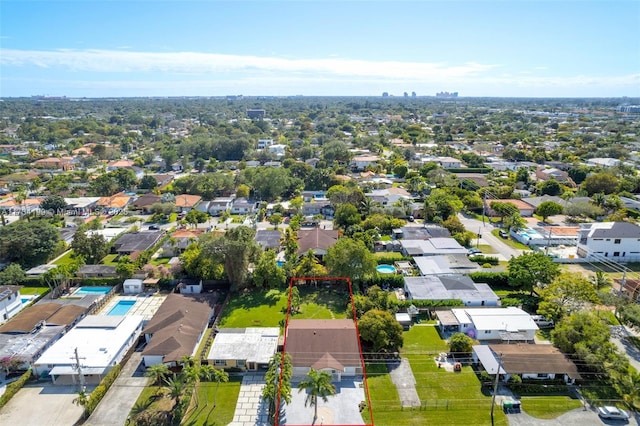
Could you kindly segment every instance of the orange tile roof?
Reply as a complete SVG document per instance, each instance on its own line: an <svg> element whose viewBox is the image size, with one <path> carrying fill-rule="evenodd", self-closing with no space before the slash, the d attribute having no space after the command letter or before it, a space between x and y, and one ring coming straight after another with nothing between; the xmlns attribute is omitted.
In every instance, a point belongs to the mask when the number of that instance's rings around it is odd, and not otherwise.
<svg viewBox="0 0 640 426"><path fill-rule="evenodd" d="M183 194L181 195L177 195L176 197L176 201L175 203L177 207L192 207L196 205L202 198L201 196L195 195Z"/></svg>

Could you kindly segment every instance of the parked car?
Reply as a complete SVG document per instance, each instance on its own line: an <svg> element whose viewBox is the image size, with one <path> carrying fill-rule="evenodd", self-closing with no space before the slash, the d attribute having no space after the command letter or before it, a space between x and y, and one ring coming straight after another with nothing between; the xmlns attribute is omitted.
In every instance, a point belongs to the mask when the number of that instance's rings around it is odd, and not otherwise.
<svg viewBox="0 0 640 426"><path fill-rule="evenodd" d="M505 230L500 230L499 232L499 236L505 239L506 239L510 236L509 235Z"/></svg>
<svg viewBox="0 0 640 426"><path fill-rule="evenodd" d="M147 228L150 230L160 230L160 227L157 225L151 225Z"/></svg>
<svg viewBox="0 0 640 426"><path fill-rule="evenodd" d="M603 406L597 408L598 414L601 418L609 419L622 420L628 420L630 417L628 413L624 410L618 408L614 406Z"/></svg>
<svg viewBox="0 0 640 426"><path fill-rule="evenodd" d="M482 251L480 249L476 248L470 248L468 251L468 255L475 255L482 254Z"/></svg>
<svg viewBox="0 0 640 426"><path fill-rule="evenodd" d="M549 328L554 326L554 321L546 318L544 316L540 315L532 315L531 317L538 327L543 328Z"/></svg>

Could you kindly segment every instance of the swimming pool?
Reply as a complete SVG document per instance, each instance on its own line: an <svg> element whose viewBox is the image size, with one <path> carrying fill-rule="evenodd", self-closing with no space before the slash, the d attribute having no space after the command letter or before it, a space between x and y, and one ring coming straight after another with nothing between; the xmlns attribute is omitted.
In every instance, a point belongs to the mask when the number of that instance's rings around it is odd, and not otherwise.
<svg viewBox="0 0 640 426"><path fill-rule="evenodd" d="M114 287L106 286L102 287L98 286L92 287L94 286L90 287L80 287L77 291L72 294L77 295L92 295L107 294Z"/></svg>
<svg viewBox="0 0 640 426"><path fill-rule="evenodd" d="M21 302L22 304L26 304L32 301L35 297L33 296L21 296Z"/></svg>
<svg viewBox="0 0 640 426"><path fill-rule="evenodd" d="M376 268L377 272L383 274L392 274L396 273L396 270L394 266L390 265L378 265Z"/></svg>
<svg viewBox="0 0 640 426"><path fill-rule="evenodd" d="M107 315L111 316L120 315L125 315L132 307L136 302L135 300L121 300L117 302L117 303L108 313Z"/></svg>

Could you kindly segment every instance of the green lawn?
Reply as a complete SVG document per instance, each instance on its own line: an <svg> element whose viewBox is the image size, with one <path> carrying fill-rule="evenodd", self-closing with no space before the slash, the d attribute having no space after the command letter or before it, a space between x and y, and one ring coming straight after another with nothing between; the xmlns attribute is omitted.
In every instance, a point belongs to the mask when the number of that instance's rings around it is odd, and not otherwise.
<svg viewBox="0 0 640 426"><path fill-rule="evenodd" d="M379 257L401 260L403 256L402 253L398 252L388 252L384 251L382 252L376 252L375 251L374 256Z"/></svg>
<svg viewBox="0 0 640 426"><path fill-rule="evenodd" d="M40 295L50 290L46 287L25 287L27 286L20 288L20 294L23 295Z"/></svg>
<svg viewBox="0 0 640 426"><path fill-rule="evenodd" d="M169 257L159 257L151 260L151 263L156 266L169 264L168 263L171 258Z"/></svg>
<svg viewBox="0 0 640 426"><path fill-rule="evenodd" d="M65 254L60 257L55 261L53 263L60 266L63 265L67 265L71 264L76 260L73 256L74 253L73 250L68 250Z"/></svg>
<svg viewBox="0 0 640 426"><path fill-rule="evenodd" d="M239 393L242 379L240 376L231 376L228 383L220 383L216 393L216 382L200 382L197 389L198 395L198 407L192 406L187 418L183 420L182 425L191 426L219 426L226 425L232 422ZM193 399L192 404L195 402L195 393ZM214 395L215 397L215 408L214 405Z"/></svg>
<svg viewBox="0 0 640 426"><path fill-rule="evenodd" d="M447 344L440 339L435 327L427 326L414 326L411 330L404 333L405 341L401 355L409 359L417 383L416 388L423 404L420 408L410 409L401 407L397 392L387 372L387 367L383 364L368 364L367 369L368 383L375 425L425 425L429 424L440 425L490 425L490 417L491 397L482 394L480 383L470 367L464 367L462 373L451 373L437 367L433 354L447 350ZM495 425L507 425L506 416L497 409ZM363 412L363 419L368 420L368 413Z"/></svg>
<svg viewBox="0 0 640 426"><path fill-rule="evenodd" d="M103 258L101 262L102 264L106 265L117 266L117 260L118 254L109 254Z"/></svg>
<svg viewBox="0 0 640 426"><path fill-rule="evenodd" d="M544 419L553 419L571 410L582 407L582 402L578 399L567 396L524 396L521 398L522 410L533 417Z"/></svg>
<svg viewBox="0 0 640 426"><path fill-rule="evenodd" d="M484 244L482 244L477 247L481 250L482 250L483 254L493 254L497 253L497 251L493 246Z"/></svg>
<svg viewBox="0 0 640 426"><path fill-rule="evenodd" d="M272 327L283 326L285 322L288 297L288 290L279 290L275 289L267 291L254 291L250 293L238 295L231 299L226 308L220 323L220 327L234 328L257 327ZM299 312L293 316L297 319L320 319L347 318L348 313L346 307L349 301L349 297L346 288L328 288L324 286L298 285L302 302Z"/></svg>

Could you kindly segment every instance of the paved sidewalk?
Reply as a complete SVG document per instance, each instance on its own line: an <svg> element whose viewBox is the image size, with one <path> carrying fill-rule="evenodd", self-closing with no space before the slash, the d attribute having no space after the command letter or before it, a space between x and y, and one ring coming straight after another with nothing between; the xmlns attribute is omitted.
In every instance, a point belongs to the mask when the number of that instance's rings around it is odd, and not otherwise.
<svg viewBox="0 0 640 426"><path fill-rule="evenodd" d="M237 402L233 419L229 426L259 426L268 424L268 407L262 401L261 396L264 385L264 374L246 374L243 379Z"/></svg>
<svg viewBox="0 0 640 426"><path fill-rule="evenodd" d="M405 358L401 358L400 362L394 361L388 361L387 364L390 374L391 379L397 389L402 406L403 407L417 407L421 405L421 403L415 387L416 382L410 366L409 360Z"/></svg>

